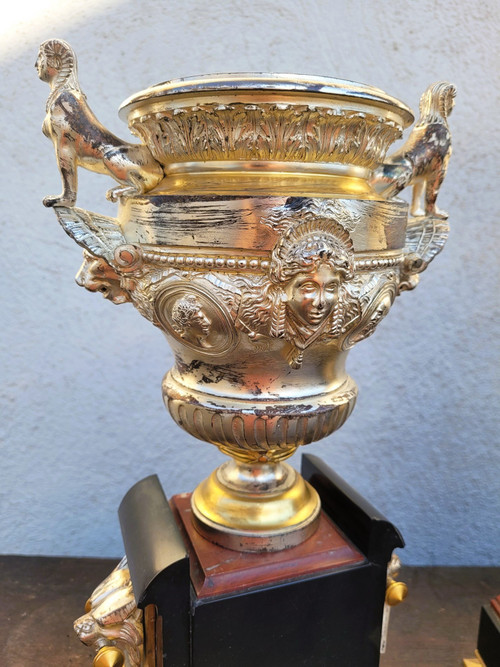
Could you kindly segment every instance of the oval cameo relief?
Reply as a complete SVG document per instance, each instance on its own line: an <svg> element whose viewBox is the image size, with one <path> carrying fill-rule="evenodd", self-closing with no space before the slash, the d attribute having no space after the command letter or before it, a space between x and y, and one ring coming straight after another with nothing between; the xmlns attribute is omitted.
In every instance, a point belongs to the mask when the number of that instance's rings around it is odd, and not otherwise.
<svg viewBox="0 0 500 667"><path fill-rule="evenodd" d="M233 322L223 302L202 285L190 282L188 283L177 283L167 287L159 293L155 301L155 312L161 324L167 332L185 345L199 352L210 355L221 355L235 346L237 337Z"/></svg>

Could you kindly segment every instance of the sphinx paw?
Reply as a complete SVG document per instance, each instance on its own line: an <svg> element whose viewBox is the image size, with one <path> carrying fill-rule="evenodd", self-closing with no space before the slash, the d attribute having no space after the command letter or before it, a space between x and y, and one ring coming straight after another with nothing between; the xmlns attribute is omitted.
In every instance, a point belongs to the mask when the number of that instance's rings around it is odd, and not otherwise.
<svg viewBox="0 0 500 667"><path fill-rule="evenodd" d="M412 217L417 218L426 216L424 209L420 207L415 207L417 208L412 208L410 212Z"/></svg>
<svg viewBox="0 0 500 667"><path fill-rule="evenodd" d="M68 198L61 195L59 196L46 196L43 200L43 205L47 207L58 207L56 206L65 207L74 207L76 200L76 196Z"/></svg>
<svg viewBox="0 0 500 667"><path fill-rule="evenodd" d="M446 220L447 220L449 216L447 212L441 210L436 207L432 212L430 215L435 218Z"/></svg>
<svg viewBox="0 0 500 667"><path fill-rule="evenodd" d="M111 202L116 202L118 199L120 195L119 190L122 188L112 188L106 192L106 199Z"/></svg>
<svg viewBox="0 0 500 667"><path fill-rule="evenodd" d="M106 197L109 201L114 202L118 201L119 197L131 197L140 194L140 190L133 186L119 186L111 189L106 192Z"/></svg>

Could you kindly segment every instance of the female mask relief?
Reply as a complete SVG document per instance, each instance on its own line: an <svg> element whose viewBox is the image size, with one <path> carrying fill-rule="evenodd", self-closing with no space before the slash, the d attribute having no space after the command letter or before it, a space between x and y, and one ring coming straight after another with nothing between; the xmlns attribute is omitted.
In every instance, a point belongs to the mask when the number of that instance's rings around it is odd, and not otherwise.
<svg viewBox="0 0 500 667"><path fill-rule="evenodd" d="M290 228L279 241L272 253L271 268L271 277L277 284L283 295L283 335L288 344L285 353L291 368L299 368L302 363L304 350L316 341L326 342L340 337L348 325L359 317L360 309L357 300L349 295L344 283L353 277L354 258L351 240L347 231L335 221L323 218L312 218Z"/></svg>
<svg viewBox="0 0 500 667"><path fill-rule="evenodd" d="M274 338L284 338L287 342L283 351L290 366L296 370L302 366L304 351L315 342L325 343L340 338L360 317L361 309L358 299L350 294L345 285L354 275L354 255L352 242L348 231L332 217L326 216L311 202L307 202L300 210L286 210L286 206L264 223L282 233L273 250L269 268L269 282L259 296L247 294L246 302L240 310L240 318L249 329L258 330L266 310L269 316L267 334ZM344 215L345 211L340 210L333 213Z"/></svg>
<svg viewBox="0 0 500 667"><path fill-rule="evenodd" d="M289 316L295 319L298 324L314 327L318 326L328 317L337 301L340 284L340 276L331 265L325 262L315 266L313 271L309 273L299 273L288 282L285 287L286 300L289 311Z"/></svg>

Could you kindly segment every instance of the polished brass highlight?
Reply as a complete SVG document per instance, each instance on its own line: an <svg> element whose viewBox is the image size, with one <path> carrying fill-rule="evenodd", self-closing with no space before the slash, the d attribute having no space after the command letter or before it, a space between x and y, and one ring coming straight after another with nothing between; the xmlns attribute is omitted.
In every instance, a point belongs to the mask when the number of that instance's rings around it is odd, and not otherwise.
<svg viewBox="0 0 500 667"><path fill-rule="evenodd" d="M408 589L407 585L397 580L401 567L401 563L399 558L394 552L388 564L386 582L386 590L382 623L380 647L380 653L384 654L387 647L387 640L391 610L395 606L401 603L407 597Z"/></svg>
<svg viewBox="0 0 500 667"><path fill-rule="evenodd" d="M261 551L288 548L307 538L316 527L320 503L315 492L284 462L297 448L323 438L342 426L354 407L358 388L346 371L347 350L373 333L399 294L418 285L419 275L442 249L448 234L447 216L436 208L436 199L452 152L448 120L456 89L445 81L432 85L422 97L420 119L401 150L387 157L391 145L414 120L411 111L401 102L370 86L328 78L271 74L215 75L167 82L138 93L123 103L120 114L143 144L128 144L111 136L90 113L76 78L76 58L67 43L52 39L42 45L37 63L39 75L52 86L43 131L53 140L64 184L62 196L47 198L65 231L84 248L84 261L76 282L118 304L129 301L166 335L177 360L162 382L165 403L176 422L191 434L218 447L232 458L198 486L192 496L193 517L199 531L214 542L238 550ZM111 174L121 183L109 195L119 201L116 219L75 208L77 166ZM90 156L88 141L78 133L76 119L82 117L98 148ZM395 195L408 185L415 187L412 209ZM62 126L82 149L64 151ZM389 596L391 601L404 595L400 585Z"/></svg>
<svg viewBox="0 0 500 667"><path fill-rule="evenodd" d="M99 650L93 661L93 667L124 667L125 663L125 659L122 652L118 648L111 646L105 646Z"/></svg>
<svg viewBox="0 0 500 667"><path fill-rule="evenodd" d="M386 603L390 606L395 606L401 603L407 596L408 592L408 588L405 583L393 580L395 581L390 582L386 590L386 594L385 599Z"/></svg>
<svg viewBox="0 0 500 667"><path fill-rule="evenodd" d="M478 650L476 648L475 653L475 658L469 659L463 659L463 667L486 667L486 665L482 659Z"/></svg>
<svg viewBox="0 0 500 667"><path fill-rule="evenodd" d="M214 472L195 489L192 499L192 508L195 524L201 534L228 548L246 551L276 551L299 544L313 534L319 521L320 501L317 492L290 466L283 463L255 462L245 463L234 460L224 464Z"/></svg>
<svg viewBox="0 0 500 667"><path fill-rule="evenodd" d="M387 583L385 601L386 604L391 607L399 604L407 597L408 591L408 586L404 583L397 580L401 567L401 563L399 557L395 554L393 554L387 568Z"/></svg>

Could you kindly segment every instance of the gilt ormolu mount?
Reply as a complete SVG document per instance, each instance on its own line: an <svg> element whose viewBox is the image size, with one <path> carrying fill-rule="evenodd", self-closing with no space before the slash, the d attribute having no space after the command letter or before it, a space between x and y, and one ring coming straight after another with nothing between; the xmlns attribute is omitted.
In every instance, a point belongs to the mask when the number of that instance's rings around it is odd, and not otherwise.
<svg viewBox="0 0 500 667"><path fill-rule="evenodd" d="M76 77L76 55L65 41L50 40L42 44L37 62L39 77L51 85L43 131L53 141L63 184L62 195L45 197L44 204L53 207L64 230L84 248L84 260L76 282L116 303L132 302L140 313L163 331L174 351L176 363L163 380L164 401L177 424L199 439L212 443L232 458L197 487L191 497L192 519L198 533L219 546L246 552L273 552L299 545L314 534L320 522L320 499L317 491L284 461L300 447L329 435L343 424L354 407L358 388L345 371L347 352L354 344L371 335L401 291L415 288L421 273L445 244L448 232L447 215L436 208L436 200L452 149L447 119L454 103L455 87L445 81L430 86L421 99L421 116L402 149L386 158L390 146L413 121L412 112L401 102L372 87L329 78L266 74L214 75L163 83L136 94L123 104L120 112L141 144L128 144L107 131L91 113ZM76 208L78 166L111 175L119 184L107 196L119 205L116 219ZM411 210L396 194L411 184L414 195Z"/></svg>

